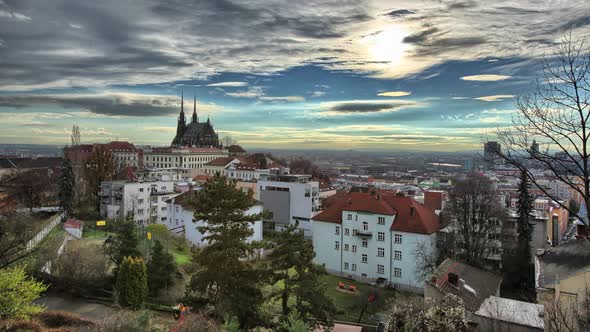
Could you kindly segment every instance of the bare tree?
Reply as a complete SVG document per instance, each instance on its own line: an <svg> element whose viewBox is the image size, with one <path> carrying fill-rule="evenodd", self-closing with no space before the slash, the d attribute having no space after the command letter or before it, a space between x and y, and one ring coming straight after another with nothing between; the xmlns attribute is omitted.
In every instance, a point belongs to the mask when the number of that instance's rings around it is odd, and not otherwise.
<svg viewBox="0 0 590 332"><path fill-rule="evenodd" d="M590 201L590 172L589 168L590 154L590 49L586 47L583 41L574 41L570 35L564 37L562 43L556 48L551 56L545 56L543 62L543 75L536 83L532 93L516 97L517 112L512 118L512 127L507 129L498 129L497 134L501 149L495 148L495 154L506 162L525 172L531 181L535 185L546 195L571 213L570 214L588 222L590 215L590 208L583 217L559 197L543 186L540 181L530 169L530 164L536 164L547 170L555 177L566 185L584 201L588 208Z"/></svg>
<svg viewBox="0 0 590 332"><path fill-rule="evenodd" d="M75 178L75 192L80 193L77 195L77 202L80 203L81 193L85 193L82 181L83 181L82 172L83 174L80 146L81 142L79 126L73 125L72 129L71 140L71 148L63 150L65 155L67 152L67 157L71 160L74 172Z"/></svg>
<svg viewBox="0 0 590 332"><path fill-rule="evenodd" d="M25 171L15 171L10 174L6 182L9 194L20 203L27 207L31 212L34 207L40 206L44 198L49 195L48 193L51 188L47 169L32 169Z"/></svg>
<svg viewBox="0 0 590 332"><path fill-rule="evenodd" d="M419 278L422 281L426 280L429 276L433 275L437 267L441 262L439 259L438 251L436 249L436 243L432 243L429 241L421 241L416 244L416 248L414 253L416 261L416 271Z"/></svg>
<svg viewBox="0 0 590 332"><path fill-rule="evenodd" d="M222 142L223 146L227 147L232 145L236 145L237 143L237 141L230 136L225 136L222 138Z"/></svg>
<svg viewBox="0 0 590 332"><path fill-rule="evenodd" d="M494 255L499 255L500 241L500 235L505 214L496 191L488 178L476 174L472 174L463 180L456 180L453 188L449 193L449 201L444 210L443 215L448 225L446 229L447 241L442 244L444 253L467 264L478 267L488 267Z"/></svg>
<svg viewBox="0 0 590 332"><path fill-rule="evenodd" d="M96 148L87 164L87 168L85 173L87 178L87 181L92 189L91 191L96 199L96 211L100 211L100 202L98 192L100 189L100 184L104 181L108 181L113 178L115 166L112 157L111 152L105 148L100 146Z"/></svg>

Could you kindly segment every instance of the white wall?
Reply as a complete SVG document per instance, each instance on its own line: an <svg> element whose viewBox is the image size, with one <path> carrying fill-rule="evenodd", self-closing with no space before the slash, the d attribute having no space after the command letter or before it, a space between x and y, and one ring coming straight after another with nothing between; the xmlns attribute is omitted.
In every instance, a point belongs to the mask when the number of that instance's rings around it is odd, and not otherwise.
<svg viewBox="0 0 590 332"><path fill-rule="evenodd" d="M184 226L184 235L186 239L196 246L206 246L207 244L204 238L205 234L201 233L197 228L205 224L201 221L193 222L194 210L186 210L181 206L172 201L167 205L167 220L161 223L171 229L173 234L177 234L182 228L177 227ZM254 223L251 227L253 231L253 235L246 242L261 241L263 236L263 226L262 219ZM255 205L245 212L246 215L251 215L259 213L263 210L261 205ZM178 228L176 232L174 228Z"/></svg>

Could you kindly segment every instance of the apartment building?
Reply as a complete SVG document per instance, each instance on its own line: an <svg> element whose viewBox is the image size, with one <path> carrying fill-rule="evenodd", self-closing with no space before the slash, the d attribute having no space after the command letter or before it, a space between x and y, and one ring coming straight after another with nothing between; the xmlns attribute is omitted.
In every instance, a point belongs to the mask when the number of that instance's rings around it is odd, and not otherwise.
<svg viewBox="0 0 590 332"><path fill-rule="evenodd" d="M146 225L151 223L164 222L167 220L167 205L166 201L179 194L174 192L174 182L169 181L136 182L120 181L106 181L101 183L99 194L101 216L109 219L122 218L132 214L134 220L140 225Z"/></svg>
<svg viewBox="0 0 590 332"><path fill-rule="evenodd" d="M194 212L199 208L194 199L196 192L192 190L170 198L167 202L167 218L160 223L168 227L173 234L184 235L188 241L197 246L206 246L207 242L203 239L205 235L197 229L205 224L203 221L194 221ZM263 222L261 219L250 226L253 232L252 236L248 240L248 242L255 241L261 241L263 232ZM250 215L257 214L262 212L262 205L258 204L245 211L245 215Z"/></svg>
<svg viewBox="0 0 590 332"><path fill-rule="evenodd" d="M257 199L263 202L264 210L270 210L273 214L272 218L267 221L267 226L272 229L281 230L284 226L298 224L298 228L304 232L305 236L311 238L312 228L311 218L320 211L319 183L316 181L311 181L311 175L303 175L291 174L287 175L265 174L260 174L258 182L258 195Z"/></svg>
<svg viewBox="0 0 590 332"><path fill-rule="evenodd" d="M417 248L430 252L435 249L436 232L440 229L439 217L432 210L408 197L397 196L392 192L352 192L341 198L335 200L320 213L313 217L312 229L314 250L316 254L315 263L324 265L329 273L353 279L383 283L399 288L419 293L423 292L423 281L419 276L416 255Z"/></svg>
<svg viewBox="0 0 590 332"><path fill-rule="evenodd" d="M215 148L200 148L182 147L180 148L168 147L162 148L150 148L144 150L144 164L146 168L173 168L196 169L202 169L203 165L215 159L228 156L228 151Z"/></svg>

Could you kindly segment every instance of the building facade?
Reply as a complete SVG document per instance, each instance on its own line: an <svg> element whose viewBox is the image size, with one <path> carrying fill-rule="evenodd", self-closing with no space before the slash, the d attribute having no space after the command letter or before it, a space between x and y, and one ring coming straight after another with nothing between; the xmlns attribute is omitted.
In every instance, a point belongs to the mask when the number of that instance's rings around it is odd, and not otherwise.
<svg viewBox="0 0 590 332"><path fill-rule="evenodd" d="M423 205L407 197L397 196L392 192L369 193L353 192L333 202L323 211L313 218L313 242L316 255L315 262L324 265L329 273L358 280L382 282L394 287L419 293L423 292L423 281L417 265L416 252L419 248L430 254L435 247L436 233L440 226L437 215Z"/></svg>
<svg viewBox="0 0 590 332"><path fill-rule="evenodd" d="M174 191L174 182L170 181L136 182L118 181L106 181L101 183L99 194L101 216L109 219L124 218L129 215L133 216L133 220L140 225L144 225L166 221L167 215L167 205L166 201L177 195Z"/></svg>
<svg viewBox="0 0 590 332"><path fill-rule="evenodd" d="M193 244L200 247L207 245L204 234L197 229L205 224L203 221L194 221L194 213L198 207L193 200L195 192L191 190L168 200L167 205L167 219L161 223L167 226L173 234L182 235ZM249 242L262 240L263 226L261 219L250 226L253 232L252 236L247 241ZM245 211L245 215L254 215L262 212L262 205L255 205Z"/></svg>
<svg viewBox="0 0 590 332"><path fill-rule="evenodd" d="M298 228L304 232L305 236L311 238L312 233L311 218L320 211L319 183L316 181L311 181L310 175L287 175L261 174L258 182L258 195L257 199L263 202L264 209L272 212L272 219L267 220L268 227L277 230L282 230L284 226L298 224Z"/></svg>
<svg viewBox="0 0 590 332"><path fill-rule="evenodd" d="M159 169L166 168L182 168L187 170L194 169L202 169L203 165L215 159L228 156L227 150L225 150L214 148L194 148L186 147L180 148L168 147L166 148L151 148L144 150L144 164L146 168L155 168Z"/></svg>

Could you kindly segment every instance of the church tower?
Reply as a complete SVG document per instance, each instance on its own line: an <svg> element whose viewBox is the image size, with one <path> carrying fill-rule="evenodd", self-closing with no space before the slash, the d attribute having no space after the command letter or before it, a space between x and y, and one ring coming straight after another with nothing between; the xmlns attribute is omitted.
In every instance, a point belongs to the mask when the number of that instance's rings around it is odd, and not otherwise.
<svg viewBox="0 0 590 332"><path fill-rule="evenodd" d="M180 143L181 138L186 130L186 120L184 112L183 90L181 90L181 109L180 114L178 120L177 127L176 136L173 142L173 144L177 145L181 145L181 141Z"/></svg>
<svg viewBox="0 0 590 332"><path fill-rule="evenodd" d="M198 119L196 109L196 90L195 88L194 97L194 107L192 117L192 119L191 123L198 123Z"/></svg>

